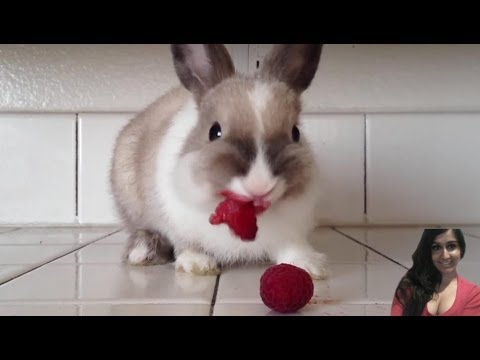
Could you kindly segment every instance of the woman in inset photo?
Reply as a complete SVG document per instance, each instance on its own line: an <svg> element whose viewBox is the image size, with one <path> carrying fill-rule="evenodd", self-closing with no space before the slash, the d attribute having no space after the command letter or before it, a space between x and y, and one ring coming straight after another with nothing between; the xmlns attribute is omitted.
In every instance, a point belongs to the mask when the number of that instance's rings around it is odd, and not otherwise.
<svg viewBox="0 0 480 360"><path fill-rule="evenodd" d="M460 229L425 229L416 250L412 255L413 265L400 281L396 289L392 304L391 316L480 316L480 287L464 278L457 273L457 265L465 255L466 245L463 233Z"/></svg>

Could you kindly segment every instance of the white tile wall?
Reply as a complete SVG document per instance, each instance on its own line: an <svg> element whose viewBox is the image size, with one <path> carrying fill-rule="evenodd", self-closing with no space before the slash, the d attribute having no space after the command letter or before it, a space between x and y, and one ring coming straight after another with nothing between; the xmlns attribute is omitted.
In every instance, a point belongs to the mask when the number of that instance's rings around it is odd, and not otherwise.
<svg viewBox="0 0 480 360"><path fill-rule="evenodd" d="M133 113L106 114L82 114L79 114L79 179L78 188L79 195L78 202L78 219L80 223L109 224L118 223L118 218L115 210L110 188L109 174L115 141L119 132L134 115Z"/></svg>
<svg viewBox="0 0 480 360"><path fill-rule="evenodd" d="M325 46L317 76L305 95L304 134L311 139L321 170L323 195L318 215L322 224L346 225L371 224L476 223L480 221L480 170L476 156L480 151L477 135L480 129L479 92L474 80L480 66L477 62L480 45L357 45L340 44ZM47 45L0 45L0 81L5 74L7 81L1 82L0 92L8 95L0 99L0 224L89 224L118 223L109 189L108 175L114 140L119 130L135 113L116 112L139 110L156 98L175 82L168 46L129 45L93 46ZM228 44L236 63L244 70L248 68L248 44ZM78 184L75 183L75 111L80 111L78 123ZM80 78L82 91L71 85ZM53 114L46 111L70 111L71 114ZM146 91L133 91L140 83ZM4 113L29 110L37 113ZM76 184L78 188L78 204L75 203Z"/></svg>
<svg viewBox="0 0 480 360"><path fill-rule="evenodd" d="M66 112L137 112L141 110L172 86L180 85L174 68L169 44L0 44L0 111L24 111L35 112L39 111ZM226 44L237 69L242 72L247 72L248 63L248 44Z"/></svg>
<svg viewBox="0 0 480 360"><path fill-rule="evenodd" d="M387 114L364 114L302 114L302 135L309 139L320 167L322 196L318 214L321 223L330 225L385 224L411 224L439 223L474 224L480 221L480 169L477 165L476 154L480 153L480 145L476 135L480 129L480 113L435 113ZM73 224L77 221L82 224L119 224L110 191L109 172L115 138L134 113L86 114L78 115L78 221L75 216L75 114L0 114L0 168L2 174L0 192L0 224L51 223ZM366 199L367 216L363 213ZM12 231L8 226L0 231Z"/></svg>
<svg viewBox="0 0 480 360"><path fill-rule="evenodd" d="M75 219L75 114L0 114L0 223L73 223Z"/></svg>
<svg viewBox="0 0 480 360"><path fill-rule="evenodd" d="M7 96L0 96L0 111L24 111L35 112L39 111L86 112L121 112L138 111L151 102L168 88L179 84L173 66L168 44L4 44L0 46L0 93Z"/></svg>
<svg viewBox="0 0 480 360"><path fill-rule="evenodd" d="M321 179L319 185L322 189L322 195L318 215L323 224L356 224L364 222L364 116L360 114L306 114L301 117L304 125L303 132L310 140L319 166Z"/></svg>
<svg viewBox="0 0 480 360"><path fill-rule="evenodd" d="M0 93L7 95L0 97L0 111L127 112L138 112L171 86L180 84L174 71L168 44L1 44L0 49ZM309 112L448 111L480 111L480 44L326 44L323 50L320 65L311 87L305 93L305 110ZM248 51L246 44L230 44L229 48L237 66L244 72L247 66L245 56ZM261 44L249 44L253 47Z"/></svg>
<svg viewBox="0 0 480 360"><path fill-rule="evenodd" d="M323 50L316 76L311 86L304 94L305 109L310 112L411 112L476 111L480 110L480 45L476 44L327 44Z"/></svg>
<svg viewBox="0 0 480 360"><path fill-rule="evenodd" d="M478 158L480 147L478 136L480 132L480 114L461 113L417 114L367 114L367 206L368 218L371 223L404 223L409 224L432 223L478 223L480 219L480 168Z"/></svg>

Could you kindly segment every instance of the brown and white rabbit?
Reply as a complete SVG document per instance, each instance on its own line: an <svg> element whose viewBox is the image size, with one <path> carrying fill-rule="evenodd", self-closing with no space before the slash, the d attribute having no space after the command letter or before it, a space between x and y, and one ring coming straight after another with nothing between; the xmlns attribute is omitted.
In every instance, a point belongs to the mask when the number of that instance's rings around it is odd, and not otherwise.
<svg viewBox="0 0 480 360"><path fill-rule="evenodd" d="M111 184L116 205L130 235L125 255L127 263L143 265L164 263L175 258L176 270L199 274L216 274L222 265L268 260L277 263L289 263L307 270L313 278L319 279L327 277L326 256L314 250L306 240L315 225L315 207L317 199L316 167L312 152L300 131L299 116L301 109L300 95L310 84L316 72L322 49L322 45L306 44L276 45L265 58L263 65L253 77L236 74L231 58L223 45L181 44L171 46L176 72L183 86L176 88L165 94L126 125L119 135L115 147L111 171ZM227 225L211 225L208 219L222 199L221 191L228 191L269 207L258 218L258 232L254 241L242 241L230 231Z"/></svg>

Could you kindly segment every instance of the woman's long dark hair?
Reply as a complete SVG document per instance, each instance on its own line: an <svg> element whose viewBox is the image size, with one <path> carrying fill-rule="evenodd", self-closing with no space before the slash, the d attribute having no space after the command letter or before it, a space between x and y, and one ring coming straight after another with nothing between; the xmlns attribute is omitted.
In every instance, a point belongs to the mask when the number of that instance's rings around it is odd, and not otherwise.
<svg viewBox="0 0 480 360"><path fill-rule="evenodd" d="M403 305L403 316L417 316L421 314L425 306L432 298L438 285L441 283L442 275L434 265L432 261L432 245L435 238L440 235L448 231L450 229L425 229L416 250L412 255L413 265L402 279L397 287L395 294L396 299ZM463 233L460 229L452 229L461 251L461 258L463 258L466 249L466 245Z"/></svg>

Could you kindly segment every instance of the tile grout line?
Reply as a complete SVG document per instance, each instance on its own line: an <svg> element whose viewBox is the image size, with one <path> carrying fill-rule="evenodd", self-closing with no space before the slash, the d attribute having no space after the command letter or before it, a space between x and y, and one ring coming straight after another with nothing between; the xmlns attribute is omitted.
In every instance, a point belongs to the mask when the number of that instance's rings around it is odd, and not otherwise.
<svg viewBox="0 0 480 360"><path fill-rule="evenodd" d="M357 240L351 236L347 234L346 234L334 227L331 229L342 235L362 246L365 247L381 256L391 261L407 270L408 270L408 268L402 264L373 248L368 245Z"/></svg>
<svg viewBox="0 0 480 360"><path fill-rule="evenodd" d="M368 298L368 273L367 275L368 270L367 266L369 258L369 251L364 246L365 255L364 272L365 288L364 297L367 298ZM369 237L365 237L365 241L367 241ZM335 230L334 228L333 230ZM365 310L366 312L366 309Z"/></svg>
<svg viewBox="0 0 480 360"><path fill-rule="evenodd" d="M364 207L364 216L368 215L367 214L367 116L368 115L364 114L364 147L363 151L364 159Z"/></svg>
<svg viewBox="0 0 480 360"><path fill-rule="evenodd" d="M12 232L17 231L21 229L21 227L16 227L18 228L14 228L6 231L0 232L0 235L7 234Z"/></svg>
<svg viewBox="0 0 480 360"><path fill-rule="evenodd" d="M78 211L79 207L78 200L78 195L79 173L79 137L78 139L79 134L78 113L76 113L75 124L75 222L79 223L78 222Z"/></svg>
<svg viewBox="0 0 480 360"><path fill-rule="evenodd" d="M213 294L212 299L210 306L209 316L213 316L214 309L218 292L219 283L220 279L221 273L217 276L216 280Z"/></svg>
<svg viewBox="0 0 480 360"><path fill-rule="evenodd" d="M364 297L367 298L368 298L368 278L369 280L368 274L368 270L367 266L368 264L369 263L365 262L364 267L364 278L365 282Z"/></svg>
<svg viewBox="0 0 480 360"><path fill-rule="evenodd" d="M55 256L44 261L33 265L21 271L21 273L17 274L12 277L5 280L0 280L0 286L1 286L9 282L29 273L37 269L55 261L83 248L89 245L99 241L121 231L123 229L120 229L113 232L100 237L91 241L85 243L85 244L74 247L67 252L60 255Z"/></svg>
<svg viewBox="0 0 480 360"><path fill-rule="evenodd" d="M74 295L76 299L79 299L79 295L80 293L79 289L80 285L79 276L79 254L77 250L74 254L75 262L75 291Z"/></svg>

